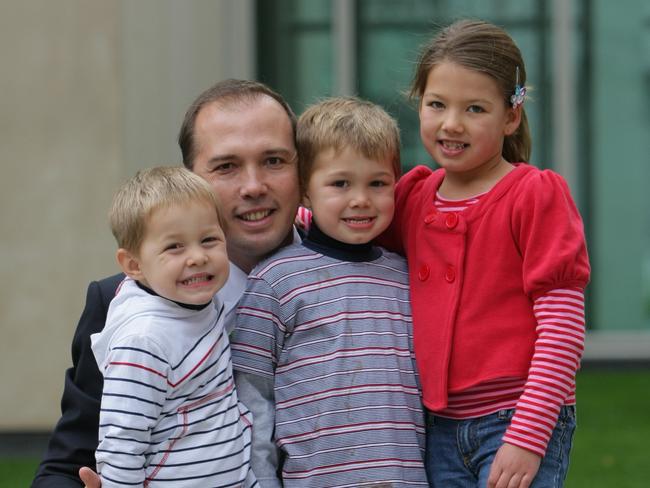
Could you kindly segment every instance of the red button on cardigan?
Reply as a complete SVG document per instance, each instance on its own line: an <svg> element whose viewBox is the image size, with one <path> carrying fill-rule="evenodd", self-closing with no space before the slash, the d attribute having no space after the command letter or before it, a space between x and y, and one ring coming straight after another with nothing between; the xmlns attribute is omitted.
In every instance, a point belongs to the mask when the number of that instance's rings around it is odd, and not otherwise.
<svg viewBox="0 0 650 488"><path fill-rule="evenodd" d="M418 277L420 281L426 281L428 278L430 274L430 269L428 265L424 264L420 267L418 274Z"/></svg>
<svg viewBox="0 0 650 488"><path fill-rule="evenodd" d="M456 277L456 272L454 267L450 265L449 265L446 270L445 275L445 280L450 283L454 282Z"/></svg>
<svg viewBox="0 0 650 488"><path fill-rule="evenodd" d="M458 223L459 219L458 214L454 213L449 213L448 215L447 213L445 220L445 224L448 229L452 229L456 227Z"/></svg>

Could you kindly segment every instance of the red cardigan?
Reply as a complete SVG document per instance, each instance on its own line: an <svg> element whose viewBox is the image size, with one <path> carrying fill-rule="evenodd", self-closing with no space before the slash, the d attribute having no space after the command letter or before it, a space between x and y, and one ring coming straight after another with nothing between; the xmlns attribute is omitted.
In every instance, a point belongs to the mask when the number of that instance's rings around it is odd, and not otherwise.
<svg viewBox="0 0 650 488"><path fill-rule="evenodd" d="M396 212L393 222L380 241L383 245L406 254L409 266L414 327L415 352L422 383L424 405L431 410L439 410L447 406L447 392L458 392L488 380L507 377L527 377L536 337L536 323L532 306L534 298L550 290L564 288L585 288L590 272L582 221L563 178L549 170L544 171L522 163L509 173L474 205L459 213L439 213L434 206L434 196L444 177L444 170L433 171L425 167L416 167L399 180L396 190Z"/></svg>

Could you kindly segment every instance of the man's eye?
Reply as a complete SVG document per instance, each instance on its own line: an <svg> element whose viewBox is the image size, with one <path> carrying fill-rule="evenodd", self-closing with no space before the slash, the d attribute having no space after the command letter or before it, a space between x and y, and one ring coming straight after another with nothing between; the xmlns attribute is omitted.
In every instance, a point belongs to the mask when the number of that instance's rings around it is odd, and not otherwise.
<svg viewBox="0 0 650 488"><path fill-rule="evenodd" d="M266 164L270 166L275 166L282 165L285 161L282 157L274 156L266 159Z"/></svg>
<svg viewBox="0 0 650 488"><path fill-rule="evenodd" d="M235 163L231 162L222 162L212 167L211 172L223 173L231 171L235 168Z"/></svg>

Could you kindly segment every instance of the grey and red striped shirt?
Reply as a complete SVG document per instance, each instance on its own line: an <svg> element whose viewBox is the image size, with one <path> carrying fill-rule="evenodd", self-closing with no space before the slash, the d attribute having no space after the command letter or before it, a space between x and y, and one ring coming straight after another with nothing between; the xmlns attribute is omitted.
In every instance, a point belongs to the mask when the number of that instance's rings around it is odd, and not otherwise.
<svg viewBox="0 0 650 488"><path fill-rule="evenodd" d="M281 470L284 487L297 487L428 486L423 463L424 441L424 421L413 351L413 342L407 266L403 258L375 247L368 246L335 248L312 240L314 228L304 243L285 248L253 270L238 308L236 326L232 339L233 364L236 370L266 378L274 382L275 408L275 441L286 456Z"/></svg>

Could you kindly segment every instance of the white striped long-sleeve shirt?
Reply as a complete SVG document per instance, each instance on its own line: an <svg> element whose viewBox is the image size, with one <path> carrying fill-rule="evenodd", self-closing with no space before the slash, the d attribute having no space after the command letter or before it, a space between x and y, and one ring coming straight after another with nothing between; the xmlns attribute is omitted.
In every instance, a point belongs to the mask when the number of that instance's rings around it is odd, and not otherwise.
<svg viewBox="0 0 650 488"><path fill-rule="evenodd" d="M122 486L176 487L195 486L256 486L250 467L251 421L250 414L238 400L234 385L228 338L224 331L222 314L211 304L200 310L189 309L141 289L134 281L127 278L110 304L105 330L92 336L92 349L105 379L100 414L99 444L96 456L103 487Z"/></svg>

